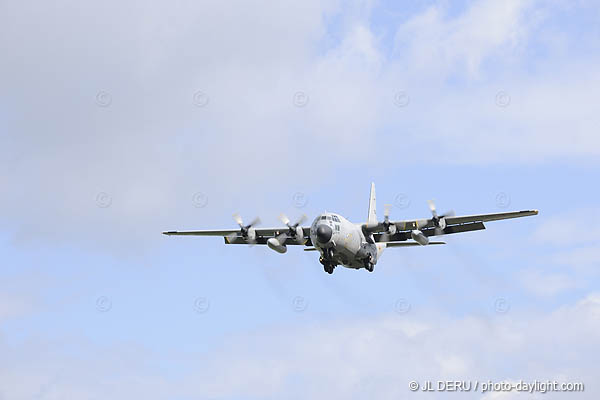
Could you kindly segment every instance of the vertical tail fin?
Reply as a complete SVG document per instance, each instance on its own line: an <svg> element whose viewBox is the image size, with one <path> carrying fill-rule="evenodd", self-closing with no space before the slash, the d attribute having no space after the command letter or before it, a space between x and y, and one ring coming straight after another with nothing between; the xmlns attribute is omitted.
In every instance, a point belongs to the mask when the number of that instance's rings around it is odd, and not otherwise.
<svg viewBox="0 0 600 400"><path fill-rule="evenodd" d="M377 225L377 222L378 224L376 213L376 205L375 184L371 183L368 214L367 223L368 226Z"/></svg>

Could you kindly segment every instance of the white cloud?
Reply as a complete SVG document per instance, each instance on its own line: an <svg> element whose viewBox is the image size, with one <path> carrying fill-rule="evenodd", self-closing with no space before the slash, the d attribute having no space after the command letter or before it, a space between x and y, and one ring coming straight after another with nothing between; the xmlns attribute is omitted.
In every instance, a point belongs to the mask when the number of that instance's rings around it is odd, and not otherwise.
<svg viewBox="0 0 600 400"><path fill-rule="evenodd" d="M427 8L425 12L410 19L399 28L395 38L398 55L405 58L411 69L435 72L444 71L465 72L471 77L477 78L480 72L481 64L490 56L516 57L515 51L526 45L529 32L538 23L532 12L533 1L522 0L496 1L485 0L471 3L460 16L448 17L446 7L435 5Z"/></svg>
<svg viewBox="0 0 600 400"><path fill-rule="evenodd" d="M533 39L544 26L545 16L560 13L562 5L513 0L502 2L488 0L470 3L456 16L436 5L392 27L399 43L393 56L386 55L381 38L373 33L370 11L376 4L360 1L350 7L334 1L284 2L279 4L170 2L136 3L124 8L120 3L39 5L34 10L20 3L11 3L2 15L0 45L7 62L0 67L8 102L3 123L10 134L1 147L0 156L5 167L0 174L6 194L0 200L19 239L87 240L117 247L142 232L158 232L170 224L197 219L199 210L191 205L191 196L200 190L225 209L237 209L245 192L268 193L277 181L279 190L293 191L294 182L309 182L322 171L342 171L349 160L371 159L380 146L401 151L403 163L529 163L567 157L595 158L600 150L597 132L600 122L593 97L600 82L594 55L586 54L570 59L548 47L543 63L531 56ZM326 19L349 10L351 15L344 20L339 39L331 42ZM107 210L97 207L95 199L100 191L110 193L113 202ZM404 89L411 97L407 107L394 106L394 93ZM97 106L95 96L101 90L109 91L112 101L108 107ZM194 106L193 95L200 89L210 97L206 107ZM293 96L298 90L306 93L309 102L303 107L294 107ZM265 203L260 196L249 196L242 202L253 210ZM498 107L495 97L503 89L511 96L507 107ZM315 148L335 148L324 158ZM416 151L434 146L444 151ZM22 20L29 21L30 29L23 29Z"/></svg>
<svg viewBox="0 0 600 400"><path fill-rule="evenodd" d="M67 348L76 347L78 357L72 357L52 343L32 343L12 349L0 344L4 356L0 364L1 392L4 398L19 399L31 398L44 389L44 398L56 399L75 393L84 398L130 398L135 395L151 399L176 398L232 398L239 397L272 398L364 398L367 394L379 398L436 398L421 392L411 393L408 387L409 381L442 380L516 381L549 380L584 382L587 389L578 398L596 398L599 392L593 386L596 359L592 350L599 345L597 332L600 327L600 295L593 293L573 304L545 313L520 314L514 311L492 317L482 316L450 317L434 312L417 313L414 309L403 315L381 315L376 317L289 326L246 333L223 339L222 345L206 354L166 355L131 347L126 349L71 342ZM153 369L156 357L162 357L162 365L173 357L188 373L173 372L167 375ZM499 395L464 393L467 398L506 398ZM565 394L548 392L544 398L562 398Z"/></svg>

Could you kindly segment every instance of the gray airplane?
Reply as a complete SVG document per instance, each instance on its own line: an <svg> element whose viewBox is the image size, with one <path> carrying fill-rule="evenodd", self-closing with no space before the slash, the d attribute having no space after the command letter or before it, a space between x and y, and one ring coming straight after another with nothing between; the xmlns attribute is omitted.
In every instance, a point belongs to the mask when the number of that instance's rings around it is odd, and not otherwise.
<svg viewBox="0 0 600 400"><path fill-rule="evenodd" d="M368 215L366 223L353 223L338 214L327 212L318 215L309 227L301 226L307 216L292 224L283 213L279 218L286 227L272 228L254 228L261 221L257 218L246 226L238 214L233 215L240 229L185 231L167 231L162 234L169 235L192 236L223 236L226 244L266 245L278 253L286 253L288 245L303 245L305 251L319 251L321 263L327 273L332 274L335 267L340 265L353 269L365 269L372 272L383 251L389 247L422 246L446 243L439 241L430 241L428 237L485 229L484 222L528 216L539 214L537 210L529 210L476 215L455 216L453 212L438 215L433 201L428 201L432 218L417 220L391 221L389 217L389 207L385 207L384 220L379 223L376 214L375 186L372 182L369 201Z"/></svg>

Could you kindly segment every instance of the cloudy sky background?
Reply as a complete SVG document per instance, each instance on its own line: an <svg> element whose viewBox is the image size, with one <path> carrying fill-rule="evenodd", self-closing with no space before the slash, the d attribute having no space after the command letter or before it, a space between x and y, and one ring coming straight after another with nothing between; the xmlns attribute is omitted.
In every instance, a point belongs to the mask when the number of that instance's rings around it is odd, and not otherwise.
<svg viewBox="0 0 600 400"><path fill-rule="evenodd" d="M600 317L598 200L600 5L593 1L314 1L292 2L102 1L60 1L0 2L0 168L2 230L0 234L0 399L127 399L380 398L429 397L409 390L407 382L444 379L584 381L585 393L543 395L547 398L597 398ZM162 230L233 227L232 212L239 212L248 221L259 214L265 226L276 225L280 211L294 217L334 210L359 223L366 218L369 184L376 181L379 209L390 202L394 219L428 216L426 199L435 199L440 210L452 209L461 214L538 208L540 216L487 224L487 231L450 236L446 247L387 250L373 274L338 268L332 276L326 275L314 254L291 248L285 257L262 247L225 246L220 238L176 238L159 235ZM531 398L526 395L469 393L464 398Z"/></svg>

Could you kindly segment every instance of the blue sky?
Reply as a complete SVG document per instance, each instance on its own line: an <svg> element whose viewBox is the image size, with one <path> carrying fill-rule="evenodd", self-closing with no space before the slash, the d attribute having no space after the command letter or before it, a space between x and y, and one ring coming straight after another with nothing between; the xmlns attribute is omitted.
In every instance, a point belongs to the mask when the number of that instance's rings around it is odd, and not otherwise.
<svg viewBox="0 0 600 400"><path fill-rule="evenodd" d="M461 2L307 2L200 4L190 2L6 3L0 7L0 85L0 150L3 222L0 279L0 399L124 398L173 399L428 397L408 390L409 380L467 379L584 381L587 389L577 398L597 398L595 356L600 349L597 334L600 324L598 197L598 46L600 8L594 2L490 1ZM264 247L226 246L220 238L164 237L162 230L234 227L231 215L237 211L248 221L259 214L265 227L275 225L281 211L293 218L333 210L358 223L366 219L369 185L376 182L379 211L401 195L407 206L392 208L392 219L427 217L427 199L435 199L438 209L466 214L538 208L538 217L489 223L485 231L448 236L446 246L386 250L372 274L339 268L330 276L324 273L315 253L291 249L283 256ZM515 393L467 393L467 398L513 398ZM293 198L298 192L306 201L300 208ZM294 102L299 91L305 103ZM556 392L547 398L570 396Z"/></svg>

